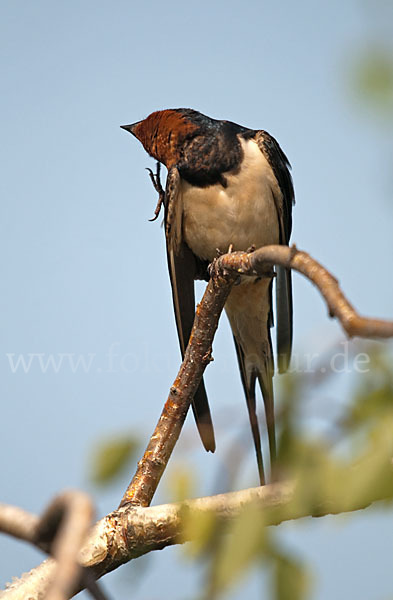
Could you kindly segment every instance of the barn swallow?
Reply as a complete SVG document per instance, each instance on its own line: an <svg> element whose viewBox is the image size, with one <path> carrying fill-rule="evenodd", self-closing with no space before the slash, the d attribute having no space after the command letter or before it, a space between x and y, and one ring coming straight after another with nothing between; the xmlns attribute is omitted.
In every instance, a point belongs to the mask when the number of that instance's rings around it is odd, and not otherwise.
<svg viewBox="0 0 393 600"><path fill-rule="evenodd" d="M147 153L168 169L165 193L165 227L168 263L179 342L183 357L190 335L195 313L194 280L206 277L208 264L217 256L217 251L226 253L230 245L235 251L272 244L288 244L291 232L294 194L289 161L275 139L265 131L250 129L226 120L215 120L191 109L180 108L156 111L143 120L122 127L139 139ZM270 329L273 324L272 295L273 274L262 277L244 277L231 291L225 306L233 334L255 447L261 484L265 482L260 436L256 411L256 380L261 388L264 403L271 465L275 461L276 449L272 379L274 366ZM292 292L290 271L276 267L276 315L278 368L282 373L288 368L292 344ZM203 379L192 401L193 410L201 438L206 450L214 452L215 442L211 416Z"/></svg>

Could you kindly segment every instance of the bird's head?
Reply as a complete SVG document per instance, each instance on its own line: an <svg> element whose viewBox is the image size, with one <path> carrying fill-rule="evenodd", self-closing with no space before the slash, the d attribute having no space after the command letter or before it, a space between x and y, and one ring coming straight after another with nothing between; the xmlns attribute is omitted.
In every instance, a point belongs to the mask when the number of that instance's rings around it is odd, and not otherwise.
<svg viewBox="0 0 393 600"><path fill-rule="evenodd" d="M130 125L121 126L122 128L131 133L141 142L147 152L157 160L164 164L168 169L177 163L180 157L183 143L186 138L190 136L199 129L198 125L194 123L181 112L184 109L168 109L154 112L143 120Z"/></svg>

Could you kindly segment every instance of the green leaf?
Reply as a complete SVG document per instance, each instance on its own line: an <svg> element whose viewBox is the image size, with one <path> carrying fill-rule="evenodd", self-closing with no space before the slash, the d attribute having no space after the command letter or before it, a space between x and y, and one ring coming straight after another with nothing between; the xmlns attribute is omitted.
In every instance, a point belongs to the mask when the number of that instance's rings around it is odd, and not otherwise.
<svg viewBox="0 0 393 600"><path fill-rule="evenodd" d="M176 465L173 471L171 471L168 478L167 487L169 488L170 498L170 502L182 502L192 497L196 494L196 486L195 477L192 473L192 469L184 465Z"/></svg>
<svg viewBox="0 0 393 600"><path fill-rule="evenodd" d="M375 50L368 53L358 73L359 79L359 84L363 91L371 96L383 98L391 94L393 87L393 64L390 56L379 50Z"/></svg>
<svg viewBox="0 0 393 600"><path fill-rule="evenodd" d="M275 558L274 579L274 596L275 600L301 600L306 599L310 585L310 578L304 566L300 562L295 560L292 556L281 554L277 554Z"/></svg>
<svg viewBox="0 0 393 600"><path fill-rule="evenodd" d="M93 452L91 460L91 480L97 485L107 485L125 469L131 462L140 443L131 435L114 437L98 444Z"/></svg>
<svg viewBox="0 0 393 600"><path fill-rule="evenodd" d="M382 112L391 112L393 108L393 61L390 47L375 46L373 47L367 47L360 57L357 58L355 63L352 77L354 90L368 103Z"/></svg>
<svg viewBox="0 0 393 600"><path fill-rule="evenodd" d="M210 581L210 587L212 595L220 593L232 585L258 560L264 555L268 544L268 538L262 511L256 504L249 504L240 515L225 527L225 535L221 536L212 565Z"/></svg>
<svg viewBox="0 0 393 600"><path fill-rule="evenodd" d="M185 541L191 540L191 543L184 546L184 550L187 555L192 558L196 558L204 556L211 553L212 547L216 545L216 540L219 534L219 525L218 520L214 512L191 510L185 505L182 511L182 517L183 527L181 539Z"/></svg>

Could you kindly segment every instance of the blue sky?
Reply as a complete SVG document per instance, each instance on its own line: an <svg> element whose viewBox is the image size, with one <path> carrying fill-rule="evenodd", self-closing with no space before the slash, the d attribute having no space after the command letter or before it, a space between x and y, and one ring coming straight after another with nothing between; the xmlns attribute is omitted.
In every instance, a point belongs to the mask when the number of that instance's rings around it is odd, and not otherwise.
<svg viewBox="0 0 393 600"><path fill-rule="evenodd" d="M39 512L56 492L71 486L92 492L99 517L116 506L129 477L102 493L88 483L88 457L95 442L110 435L137 431L144 441L152 430L179 363L162 232L158 222L149 224L157 200L144 167L155 165L138 143L118 125L139 120L155 109L184 106L274 134L291 160L297 201L292 240L331 269L356 307L364 314L390 318L393 293L391 279L392 231L391 124L383 123L350 92L351 60L376 40L387 36L391 13L387 4L356 1L321 3L310 2L175 2L68 2L3 0L0 7L1 81L1 217L2 271L0 364L2 388L1 500ZM393 524L391 514L368 511L366 515L289 525L283 530L288 543L317 569L313 598L350 597L371 600L391 595L392 583L388 576L392 546L384 531ZM231 336L224 316L214 346L215 361L206 375L219 446L215 456L203 454L190 418L174 458L197 476L196 496L216 490L216 474L226 463L232 425L243 422L248 453L243 480L249 485L256 484L256 471ZM327 320L325 306L309 283L295 276L295 352L321 352L343 337L337 324ZM196 589L199 574L186 563L177 549L167 549L156 558L134 598L154 598L175 591L173 598L183 598L185 582ZM0 585L40 562L39 553L1 537ZM260 580L256 575L233 592L233 598L260 596ZM106 577L106 585L117 598L125 594L125 573ZM28 373L12 371L12 360L37 354ZM44 374L38 360L65 355L57 374L50 365ZM91 369L73 371L69 356L92 360ZM164 478L157 501L168 499L168 483ZM153 581L160 576L160 595Z"/></svg>

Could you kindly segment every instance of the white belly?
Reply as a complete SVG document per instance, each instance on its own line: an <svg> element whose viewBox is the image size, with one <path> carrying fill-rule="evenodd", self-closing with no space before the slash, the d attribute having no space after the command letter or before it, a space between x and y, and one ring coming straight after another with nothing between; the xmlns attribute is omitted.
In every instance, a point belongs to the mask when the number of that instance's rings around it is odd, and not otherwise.
<svg viewBox="0 0 393 600"><path fill-rule="evenodd" d="M279 224L273 194L282 195L271 167L254 140L242 141L244 156L239 173L226 175L228 185L225 189L220 183L204 188L197 188L182 180L181 188L183 215L183 236L188 245L197 256L210 261L217 255L217 249L226 252L232 243L234 250L245 250L252 245L258 247L279 242Z"/></svg>

